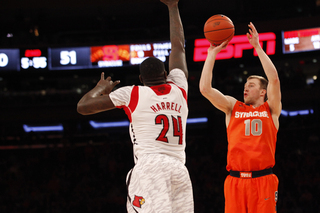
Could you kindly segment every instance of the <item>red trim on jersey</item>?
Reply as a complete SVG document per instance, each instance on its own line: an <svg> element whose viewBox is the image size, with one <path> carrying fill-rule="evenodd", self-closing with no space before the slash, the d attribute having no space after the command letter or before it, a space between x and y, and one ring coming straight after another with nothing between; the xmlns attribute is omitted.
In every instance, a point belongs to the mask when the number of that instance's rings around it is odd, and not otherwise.
<svg viewBox="0 0 320 213"><path fill-rule="evenodd" d="M171 82L168 81L167 83L170 83L175 85L182 91L183 95L183 96L187 102L187 94L185 90L177 85L173 82L169 81Z"/></svg>
<svg viewBox="0 0 320 213"><path fill-rule="evenodd" d="M161 95L165 95L169 93L170 93L171 89L171 86L167 84L163 84L161 85L152 86L150 87L158 96Z"/></svg>
<svg viewBox="0 0 320 213"><path fill-rule="evenodd" d="M123 109L127 115L129 120L131 124L132 120L131 114L133 113L137 106L139 97L139 88L138 86L134 86L131 92L131 96L130 101L128 105L128 107L124 106L120 106L119 108L123 108Z"/></svg>

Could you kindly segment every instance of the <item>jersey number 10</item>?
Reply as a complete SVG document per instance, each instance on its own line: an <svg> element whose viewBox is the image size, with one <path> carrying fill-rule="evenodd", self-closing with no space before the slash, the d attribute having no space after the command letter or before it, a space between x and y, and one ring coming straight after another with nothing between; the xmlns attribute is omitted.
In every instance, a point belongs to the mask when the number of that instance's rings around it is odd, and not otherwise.
<svg viewBox="0 0 320 213"><path fill-rule="evenodd" d="M244 121L245 125L245 136L250 136L252 134L254 136L260 136L262 133L262 121L259 119L253 119L252 121L249 119L248 119Z"/></svg>
<svg viewBox="0 0 320 213"><path fill-rule="evenodd" d="M167 136L167 132L168 132L170 126L169 123L169 119L166 115L160 114L155 119L155 124L162 124L163 126L163 128L160 133L156 140L169 143ZM173 125L173 136L179 137L179 145L182 145L183 131L181 117L179 116L178 115L176 119L174 116L171 116Z"/></svg>

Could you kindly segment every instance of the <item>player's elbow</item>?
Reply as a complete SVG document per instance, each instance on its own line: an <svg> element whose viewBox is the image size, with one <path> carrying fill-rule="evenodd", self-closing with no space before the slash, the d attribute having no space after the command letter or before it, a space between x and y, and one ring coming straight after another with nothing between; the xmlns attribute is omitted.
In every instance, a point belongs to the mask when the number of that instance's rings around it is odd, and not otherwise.
<svg viewBox="0 0 320 213"><path fill-rule="evenodd" d="M86 109L86 107L82 104L78 103L77 108L77 112L82 115L88 115L92 113L89 113Z"/></svg>
<svg viewBox="0 0 320 213"><path fill-rule="evenodd" d="M268 79L269 83L268 81L268 84L275 85L275 86L278 85L279 87L280 83L280 80L278 76L273 77L272 79Z"/></svg>
<svg viewBox="0 0 320 213"><path fill-rule="evenodd" d="M77 112L82 115L86 115L82 108L78 106L77 107Z"/></svg>
<svg viewBox="0 0 320 213"><path fill-rule="evenodd" d="M272 80L274 84L280 84L280 80L278 76Z"/></svg>
<svg viewBox="0 0 320 213"><path fill-rule="evenodd" d="M199 90L200 88L200 93L205 97L207 97L209 93L209 90L210 92L211 88L209 88L201 84L200 83Z"/></svg>

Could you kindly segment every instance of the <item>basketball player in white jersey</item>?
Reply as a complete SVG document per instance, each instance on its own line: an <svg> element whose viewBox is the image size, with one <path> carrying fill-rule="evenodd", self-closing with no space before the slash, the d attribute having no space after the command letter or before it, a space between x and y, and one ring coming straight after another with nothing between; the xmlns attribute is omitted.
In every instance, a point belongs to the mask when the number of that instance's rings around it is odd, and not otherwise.
<svg viewBox="0 0 320 213"><path fill-rule="evenodd" d="M194 211L192 186L188 171L185 165L186 123L188 113L187 98L188 85L187 81L188 73L184 45L184 34L178 7L178 0L159 0L167 5L169 11L171 50L169 58L169 75L165 70L163 62L156 58L151 57L144 60L140 66L140 80L144 86L125 86L112 91L119 81L112 81L110 77L105 78L104 73L101 74L101 79L94 88L82 97L78 104L77 110L81 114L86 115L93 114L116 108L122 108L127 115L130 122L129 130L133 145L135 167L127 174L127 186L128 190L127 209L129 213L190 213Z"/></svg>

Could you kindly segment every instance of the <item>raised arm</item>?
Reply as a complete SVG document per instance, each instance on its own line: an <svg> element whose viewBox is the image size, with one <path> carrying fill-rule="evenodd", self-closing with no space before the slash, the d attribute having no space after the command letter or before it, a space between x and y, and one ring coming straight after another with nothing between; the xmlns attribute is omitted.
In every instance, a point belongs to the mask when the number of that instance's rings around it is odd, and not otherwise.
<svg viewBox="0 0 320 213"><path fill-rule="evenodd" d="M211 45L209 49L208 50L208 54L206 59L204 65L201 76L199 85L201 94L206 98L218 109L224 112L227 116L228 117L231 113L234 105L237 100L234 98L230 96L226 96L223 94L218 90L214 88L212 88L212 71L215 63L216 57L219 52L226 47L227 43L227 40L220 45L215 47Z"/></svg>
<svg viewBox="0 0 320 213"><path fill-rule="evenodd" d="M188 72L186 60L185 49L184 44L185 46L185 40L183 27L179 12L178 5L179 0L159 0L168 6L169 13L170 31L171 51L169 58L169 71L175 68L179 68L180 69L185 73L186 77L188 77Z"/></svg>
<svg viewBox="0 0 320 213"><path fill-rule="evenodd" d="M268 103L270 107L271 111L272 114L277 116L278 117L280 116L281 110L282 109L281 98L280 81L278 75L278 73L272 61L271 60L261 47L259 41L259 36L257 31L254 25L250 22L249 27L249 33L247 33L247 36L250 43L255 49L257 53L261 63L264 71L268 80L267 94L268 98Z"/></svg>
<svg viewBox="0 0 320 213"><path fill-rule="evenodd" d="M79 114L86 115L95 114L104 111L112 109L116 108L115 107L109 96L110 93L115 86L121 82L117 81L113 82L109 76L105 79L103 71L101 74L101 78L100 80L95 87L83 96L80 100L77 105L77 110Z"/></svg>

